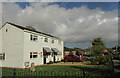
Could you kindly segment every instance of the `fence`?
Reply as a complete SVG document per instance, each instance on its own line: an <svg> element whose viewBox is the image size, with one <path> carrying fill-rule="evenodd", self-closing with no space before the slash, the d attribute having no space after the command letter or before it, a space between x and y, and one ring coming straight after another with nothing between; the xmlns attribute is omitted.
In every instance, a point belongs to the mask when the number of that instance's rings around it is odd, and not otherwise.
<svg viewBox="0 0 120 78"><path fill-rule="evenodd" d="M87 70L86 72L85 69L83 69L79 71L38 71L32 72L27 69L23 70L25 69L6 69L8 70L4 69L2 71L2 75L3 77L8 76L13 76L15 78L16 77L23 76L21 77L26 76L37 76L35 77L40 76L53 76L57 77L55 76L68 77L74 77L72 76L84 78L87 76L91 76L89 72L88 74Z"/></svg>
<svg viewBox="0 0 120 78"><path fill-rule="evenodd" d="M96 78L101 77L99 78L103 77L101 78L106 78L105 75L106 73L103 72L106 70L96 70L92 69L90 70L84 69L80 69L77 71L68 71L70 70L66 71L65 70L61 71L56 71L58 70L52 71L38 71L32 72L28 70L30 69L17 69L7 68L3 68L2 71L2 77L7 77L5 76L10 77L15 77L13 78L20 77L25 77L23 76L27 77L25 76L34 77L40 77L38 76L43 77L75 77L79 78L77 77L82 78L86 78L90 77L88 78L98 77ZM99 73L102 72L102 75Z"/></svg>

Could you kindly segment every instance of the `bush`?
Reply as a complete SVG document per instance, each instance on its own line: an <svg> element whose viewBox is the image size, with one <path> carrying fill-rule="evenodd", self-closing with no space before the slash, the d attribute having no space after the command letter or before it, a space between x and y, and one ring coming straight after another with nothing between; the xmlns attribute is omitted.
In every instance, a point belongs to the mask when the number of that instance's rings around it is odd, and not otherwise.
<svg viewBox="0 0 120 78"><path fill-rule="evenodd" d="M48 64L52 64L54 62L50 61L49 60Z"/></svg>
<svg viewBox="0 0 120 78"><path fill-rule="evenodd" d="M83 57L84 61L88 61L89 60L88 57L85 56Z"/></svg>
<svg viewBox="0 0 120 78"><path fill-rule="evenodd" d="M106 56L97 56L93 58L90 59L92 65L93 64L98 65L103 64L104 65L109 63L110 62L110 58L107 54Z"/></svg>
<svg viewBox="0 0 120 78"><path fill-rule="evenodd" d="M99 56L95 56L97 57L94 57L90 59L91 63L92 64L96 64L94 65L99 64L99 58L100 60Z"/></svg>

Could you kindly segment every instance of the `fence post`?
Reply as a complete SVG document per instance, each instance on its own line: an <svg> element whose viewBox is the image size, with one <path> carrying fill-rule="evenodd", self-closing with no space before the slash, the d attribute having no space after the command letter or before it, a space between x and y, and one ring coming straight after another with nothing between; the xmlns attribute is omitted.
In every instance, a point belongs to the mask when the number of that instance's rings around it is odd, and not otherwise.
<svg viewBox="0 0 120 78"><path fill-rule="evenodd" d="M16 77L16 69L14 69L14 73L13 74L14 78Z"/></svg>
<svg viewBox="0 0 120 78"><path fill-rule="evenodd" d="M110 55L110 59L112 64L112 71L114 71L114 63L112 57Z"/></svg>
<svg viewBox="0 0 120 78"><path fill-rule="evenodd" d="M85 78L85 70L83 68L83 78Z"/></svg>

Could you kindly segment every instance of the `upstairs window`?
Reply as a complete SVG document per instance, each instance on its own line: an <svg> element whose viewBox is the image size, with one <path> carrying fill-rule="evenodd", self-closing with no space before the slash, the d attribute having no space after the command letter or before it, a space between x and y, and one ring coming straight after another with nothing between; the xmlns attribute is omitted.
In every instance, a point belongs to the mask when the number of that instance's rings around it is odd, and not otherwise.
<svg viewBox="0 0 120 78"><path fill-rule="evenodd" d="M34 35L31 35L30 38L31 41L37 41L38 40L38 36Z"/></svg>
<svg viewBox="0 0 120 78"><path fill-rule="evenodd" d="M45 37L44 42L48 42L48 38L46 38Z"/></svg>
<svg viewBox="0 0 120 78"><path fill-rule="evenodd" d="M37 52L30 52L30 58L37 58L38 56Z"/></svg>
<svg viewBox="0 0 120 78"><path fill-rule="evenodd" d="M54 40L52 40L52 43L54 43Z"/></svg>
<svg viewBox="0 0 120 78"><path fill-rule="evenodd" d="M0 60L5 60L5 53L0 53Z"/></svg>
<svg viewBox="0 0 120 78"><path fill-rule="evenodd" d="M9 29L6 29L6 33L8 30Z"/></svg>
<svg viewBox="0 0 120 78"><path fill-rule="evenodd" d="M58 42L61 46L61 41L59 40L58 41Z"/></svg>

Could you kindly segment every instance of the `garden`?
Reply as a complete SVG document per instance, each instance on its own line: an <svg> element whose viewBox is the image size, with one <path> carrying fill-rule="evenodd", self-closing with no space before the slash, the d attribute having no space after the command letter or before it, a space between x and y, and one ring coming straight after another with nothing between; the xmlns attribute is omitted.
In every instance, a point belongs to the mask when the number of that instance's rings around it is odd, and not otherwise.
<svg viewBox="0 0 120 78"><path fill-rule="evenodd" d="M112 71L113 70L109 67L104 65L78 65L80 66L74 65L64 65L66 66L62 65L42 65L44 66L35 67L35 70L37 71L33 72L29 71L29 69L18 69L6 68L2 68L2 73L3 77L8 76L62 76L62 77L66 76L71 77L69 76L73 77L71 76L86 77L99 77L97 76L104 78L108 77L109 75L109 77L118 76L118 74Z"/></svg>

